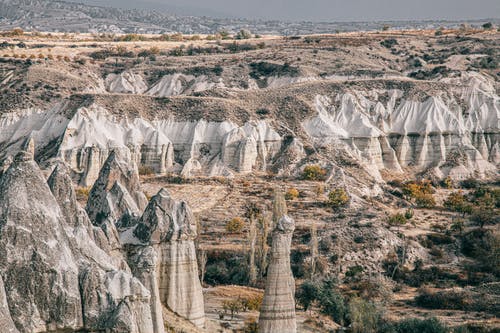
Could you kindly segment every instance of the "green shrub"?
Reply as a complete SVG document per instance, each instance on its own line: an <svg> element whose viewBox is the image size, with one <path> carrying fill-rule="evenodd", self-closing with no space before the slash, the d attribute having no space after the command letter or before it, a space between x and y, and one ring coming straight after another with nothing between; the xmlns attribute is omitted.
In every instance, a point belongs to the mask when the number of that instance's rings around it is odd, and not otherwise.
<svg viewBox="0 0 500 333"><path fill-rule="evenodd" d="M443 203L444 207L452 211L455 211L464 214L470 214L472 211L472 204L468 203L466 198L464 194L460 191L456 192L451 193Z"/></svg>
<svg viewBox="0 0 500 333"><path fill-rule="evenodd" d="M154 171L152 167L148 166L140 166L138 169L139 175L150 175L154 174Z"/></svg>
<svg viewBox="0 0 500 333"><path fill-rule="evenodd" d="M88 199L91 188L89 187L78 187L75 191L76 197L78 201L87 201Z"/></svg>
<svg viewBox="0 0 500 333"><path fill-rule="evenodd" d="M376 305L374 303L355 297L349 303L348 309L349 311L348 317L351 323L351 332L356 333L378 333L378 325L381 317Z"/></svg>
<svg viewBox="0 0 500 333"><path fill-rule="evenodd" d="M396 326L396 332L399 333L448 333L448 328L437 319L435 318L425 319L421 319L413 318L411 319L406 319L397 323Z"/></svg>
<svg viewBox="0 0 500 333"><path fill-rule="evenodd" d="M407 219L406 216L401 213L397 213L388 217L387 222L390 226L399 226L404 225L407 223Z"/></svg>
<svg viewBox="0 0 500 333"><path fill-rule="evenodd" d="M491 22L486 22L488 23L485 23L481 26L486 30L492 29L493 25Z"/></svg>
<svg viewBox="0 0 500 333"><path fill-rule="evenodd" d="M396 45L398 45L398 43L396 39L390 38L392 39L387 39L381 42L380 44L385 47L389 49L390 49Z"/></svg>
<svg viewBox="0 0 500 333"><path fill-rule="evenodd" d="M346 280L352 281L356 281L360 279L361 275L362 274L364 270L363 266L357 265L349 267L345 274L346 278Z"/></svg>
<svg viewBox="0 0 500 333"><path fill-rule="evenodd" d="M341 325L344 324L347 311L344 298L336 288L334 280L325 280L323 284L319 293L318 300L320 305L320 309L322 313L329 316L336 322Z"/></svg>
<svg viewBox="0 0 500 333"><path fill-rule="evenodd" d="M296 296L297 302L303 307L306 312L314 302L318 299L319 291L318 284L309 280L301 284L297 291Z"/></svg>
<svg viewBox="0 0 500 333"><path fill-rule="evenodd" d="M240 40L243 39L250 39L252 36L251 32L245 29L242 29L236 34L235 38Z"/></svg>
<svg viewBox="0 0 500 333"><path fill-rule="evenodd" d="M423 194L418 194L415 199L415 202L418 207L423 208L432 208L436 206L436 202L432 194L429 194L425 193Z"/></svg>
<svg viewBox="0 0 500 333"><path fill-rule="evenodd" d="M449 291L445 291L433 292L425 288L421 288L418 292L418 294L415 298L415 303L419 306L426 308L433 309L443 309L464 310L468 310L472 302L471 296L465 292L453 290Z"/></svg>

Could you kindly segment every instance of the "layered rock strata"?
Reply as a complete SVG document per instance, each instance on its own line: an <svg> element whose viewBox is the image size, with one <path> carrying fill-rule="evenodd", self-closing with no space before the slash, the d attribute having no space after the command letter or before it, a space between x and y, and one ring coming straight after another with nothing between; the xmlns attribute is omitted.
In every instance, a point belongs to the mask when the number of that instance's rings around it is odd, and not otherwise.
<svg viewBox="0 0 500 333"><path fill-rule="evenodd" d="M158 281L159 295L161 302L174 312L190 321L201 328L205 321L203 295L198 273L198 267L194 242L197 235L195 219L190 209L185 202L172 199L167 191L163 189L151 199L139 223L132 233L143 244L150 244L158 255L156 270L158 275Z"/></svg>
<svg viewBox="0 0 500 333"><path fill-rule="evenodd" d="M138 173L134 163L127 154L116 151L111 153L104 165L90 193L86 209L94 225L103 229L110 242L114 247L114 255L125 253L129 265L133 273L150 292L153 324L155 333L163 333L162 304L181 316L201 327L204 323L204 310L202 290L198 275L198 270L194 242L196 235L196 227L193 215L186 203L173 200L165 190L161 190L144 208L146 200L140 189Z"/></svg>
<svg viewBox="0 0 500 333"><path fill-rule="evenodd" d="M281 216L274 228L272 235L272 247L271 249L264 296L260 311L259 322L259 332L264 333L295 333L297 329L295 309L295 282L291 271L290 260L290 250L292 237L295 226L294 220L286 214Z"/></svg>
<svg viewBox="0 0 500 333"><path fill-rule="evenodd" d="M83 186L91 186L98 177L99 171L112 150L126 150L138 166L146 173L164 174L171 171L185 177L200 176L230 176L257 171L273 170L285 174L295 174L313 152L321 152L325 160L334 160L336 151L345 151L377 181L382 180L379 171L384 169L393 172L430 172L439 179L448 176L457 179L497 175L500 162L500 100L491 79L476 73L464 72L461 77L438 83L440 91L404 91L409 87L414 90L422 89L417 83L408 81L374 82L377 88L369 89L369 84L350 87L334 87L328 91L313 83L300 83L322 90L303 97L311 109L308 116L300 119L299 129L291 130L287 114L256 120L255 110L248 110L249 120L239 125L229 120L208 121L163 111L148 117L139 115L152 113L150 109L135 113L120 113L97 101L76 105L67 99L47 111L31 109L4 114L0 117L0 161L18 152L26 137L32 136L36 141L35 152L38 161L59 157L70 166L73 178ZM232 113L230 107L216 112ZM291 151L293 158L286 157Z"/></svg>

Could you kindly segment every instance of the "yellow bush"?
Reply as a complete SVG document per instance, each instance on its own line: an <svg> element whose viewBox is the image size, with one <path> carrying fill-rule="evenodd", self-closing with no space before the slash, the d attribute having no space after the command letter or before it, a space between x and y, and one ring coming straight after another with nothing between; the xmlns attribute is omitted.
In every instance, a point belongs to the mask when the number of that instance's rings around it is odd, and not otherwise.
<svg viewBox="0 0 500 333"><path fill-rule="evenodd" d="M293 200L298 198L300 193L299 192L296 188L292 188L288 189L285 195L285 199L288 200Z"/></svg>
<svg viewBox="0 0 500 333"><path fill-rule="evenodd" d="M331 191L328 196L328 205L332 207L333 208L339 208L348 204L350 198L346 191L342 188L338 188Z"/></svg>
<svg viewBox="0 0 500 333"><path fill-rule="evenodd" d="M317 181L324 180L326 176L327 172L326 170L318 165L309 165L305 167L303 171L302 178L306 180Z"/></svg>
<svg viewBox="0 0 500 333"><path fill-rule="evenodd" d="M244 310L257 311L259 311L263 300L263 295L258 295L256 296L244 298L241 301Z"/></svg>
<svg viewBox="0 0 500 333"><path fill-rule="evenodd" d="M87 201L91 189L89 188L91 187L78 187L75 192L77 200L80 201Z"/></svg>
<svg viewBox="0 0 500 333"><path fill-rule="evenodd" d="M238 233L242 231L245 225L245 223L241 218L237 217L234 218L227 222L226 227L226 231L232 233Z"/></svg>
<svg viewBox="0 0 500 333"><path fill-rule="evenodd" d="M149 166L140 166L138 169L139 175L150 175L154 174L154 170Z"/></svg>

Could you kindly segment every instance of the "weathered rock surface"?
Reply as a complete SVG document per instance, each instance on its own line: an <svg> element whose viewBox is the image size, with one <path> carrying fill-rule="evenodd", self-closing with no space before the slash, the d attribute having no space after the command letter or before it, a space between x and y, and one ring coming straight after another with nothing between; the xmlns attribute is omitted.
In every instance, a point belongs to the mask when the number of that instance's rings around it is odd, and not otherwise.
<svg viewBox="0 0 500 333"><path fill-rule="evenodd" d="M196 235L196 227L192 213L186 203L173 200L165 190L160 191L145 207L146 199L140 188L137 168L128 155L114 150L107 159L89 195L86 209L94 225L103 229L113 249L113 257L122 254L126 257L132 272L151 293L150 303L154 332L163 333L162 304L181 316L199 326L203 326L204 318L203 295L199 278L194 242Z"/></svg>
<svg viewBox="0 0 500 333"><path fill-rule="evenodd" d="M297 329L295 310L295 284L290 265L290 251L292 238L295 227L295 223L293 219L287 215L283 215L278 221L274 228L272 236L272 246L270 254L270 261L268 269L264 296L260 311L259 322L259 332L264 333L295 333Z"/></svg>
<svg viewBox="0 0 500 333"><path fill-rule="evenodd" d="M111 73L106 77L105 82L106 90L113 93L130 93L139 94L144 92L147 90L147 86L142 77L129 71L126 71L119 74Z"/></svg>
<svg viewBox="0 0 500 333"><path fill-rule="evenodd" d="M31 154L23 152L16 156L13 162L0 179L0 249L2 257L0 261L0 272L3 282L0 286L0 302L9 306L2 308L0 322L8 332L23 332L74 331L80 330L145 333L152 331L151 311L149 305L150 294L139 281L127 272L115 267L112 259L94 243L83 220L73 219L66 220L70 211L83 213L74 202L70 188L64 189L69 184L61 169L55 171L51 178L51 186L58 199L53 194ZM60 195L66 191L70 195L65 199Z"/></svg>
<svg viewBox="0 0 500 333"><path fill-rule="evenodd" d="M167 191L163 189L152 198L133 233L136 238L143 244L150 244L152 248L146 248L148 253L155 251L158 256L156 268L158 280L159 295L161 302L174 312L189 320L197 326L202 327L205 321L203 295L198 273L198 268L194 243L196 236L196 225L193 214L185 202L172 199Z"/></svg>
<svg viewBox="0 0 500 333"><path fill-rule="evenodd" d="M117 112L108 104L95 100L78 104L65 100L47 111L32 109L3 114L0 118L0 161L19 152L26 137L31 136L36 141L35 152L38 161L59 157L71 167L72 175L83 186L91 186L99 175L99 171L112 150L127 151L133 161L147 172L162 174L173 172L185 177L198 176L227 176L272 170L284 174L296 174L311 155L319 151L323 160L333 160L337 151L347 152L377 183L383 180L379 171L423 173L431 171L438 178L449 176L456 179L496 176L500 160L500 102L493 79L473 72L464 72L461 77L439 81L440 91L422 91L427 83L417 83L406 80L396 80L390 84L376 82L372 90L370 84L338 87L325 91L320 84L310 81L299 83L314 91L300 97L306 100L304 117L300 116L294 129L290 128L287 113L256 117L252 102L246 118L237 123L234 117L217 116L217 120L206 120L197 113L203 112L203 103L194 113L144 110L137 112ZM179 74L164 76L164 85L148 92L155 96L177 94L185 91L187 82L193 83L197 79ZM231 114L234 104L229 98L230 103L213 112ZM178 105L184 108L204 101L187 99ZM148 103L152 103L151 97L141 96ZM406 91L409 85L417 92ZM165 107L156 101L155 108ZM290 152L294 158L287 159Z"/></svg>

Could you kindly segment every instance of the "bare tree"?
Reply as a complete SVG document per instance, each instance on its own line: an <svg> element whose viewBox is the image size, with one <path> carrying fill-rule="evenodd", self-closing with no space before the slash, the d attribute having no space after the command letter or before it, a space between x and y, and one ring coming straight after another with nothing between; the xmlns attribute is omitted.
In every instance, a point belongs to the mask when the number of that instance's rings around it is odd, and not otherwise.
<svg viewBox="0 0 500 333"><path fill-rule="evenodd" d="M200 278L200 282L203 284L206 271L207 257L207 253L205 250L201 250L200 252L199 250L199 264Z"/></svg>
<svg viewBox="0 0 500 333"><path fill-rule="evenodd" d="M310 244L311 262L311 277L312 279L315 275L316 271L316 266L319 253L318 246L318 245L317 227L315 221L311 226L310 232L311 236Z"/></svg>
<svg viewBox="0 0 500 333"><path fill-rule="evenodd" d="M257 280L257 268L255 262L257 234L257 222L261 214L261 210L256 203L250 203L246 206L245 217L249 219L249 235L248 240L249 250L249 281L250 285L255 285Z"/></svg>

